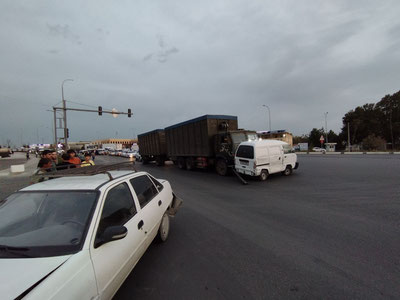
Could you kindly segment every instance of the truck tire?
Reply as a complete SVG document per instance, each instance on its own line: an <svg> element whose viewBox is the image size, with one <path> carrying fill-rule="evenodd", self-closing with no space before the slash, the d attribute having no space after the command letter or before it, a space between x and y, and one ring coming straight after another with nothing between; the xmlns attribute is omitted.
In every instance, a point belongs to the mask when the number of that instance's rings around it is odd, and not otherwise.
<svg viewBox="0 0 400 300"><path fill-rule="evenodd" d="M222 176L226 176L228 172L228 166L227 162L223 159L218 159L216 163L216 170L217 174Z"/></svg>
<svg viewBox="0 0 400 300"><path fill-rule="evenodd" d="M169 220L169 216L167 212L165 212L161 220L160 226L157 234L156 241L160 243L165 242L167 239L169 235L170 224Z"/></svg>
<svg viewBox="0 0 400 300"><path fill-rule="evenodd" d="M185 160L186 169L189 170L193 170L194 166L194 161L192 157L187 157Z"/></svg>
<svg viewBox="0 0 400 300"><path fill-rule="evenodd" d="M264 181L267 180L269 174L267 170L262 170L259 176L260 181Z"/></svg>
<svg viewBox="0 0 400 300"><path fill-rule="evenodd" d="M287 165L285 169L282 173L284 176L288 176L292 174L292 167L291 165Z"/></svg>
<svg viewBox="0 0 400 300"><path fill-rule="evenodd" d="M161 157L157 157L156 160L156 165L159 166L163 166L165 162L163 158Z"/></svg>
<svg viewBox="0 0 400 300"><path fill-rule="evenodd" d="M144 165L149 163L149 161L147 157L142 157L142 164L144 164Z"/></svg>
<svg viewBox="0 0 400 300"><path fill-rule="evenodd" d="M185 169L186 167L185 161L184 157L179 157L177 161L178 167L180 169Z"/></svg>

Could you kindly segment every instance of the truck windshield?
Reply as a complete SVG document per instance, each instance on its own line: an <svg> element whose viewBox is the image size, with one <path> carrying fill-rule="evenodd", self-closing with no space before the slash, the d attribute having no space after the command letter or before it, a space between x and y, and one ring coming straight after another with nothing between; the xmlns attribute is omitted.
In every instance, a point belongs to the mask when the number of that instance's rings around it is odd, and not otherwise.
<svg viewBox="0 0 400 300"><path fill-rule="evenodd" d="M93 191L50 191L46 192L21 192L13 194L4 200L0 201L0 258L31 257L45 257L71 254L79 251L83 244L84 238L95 203L96 203L97 193Z"/></svg>

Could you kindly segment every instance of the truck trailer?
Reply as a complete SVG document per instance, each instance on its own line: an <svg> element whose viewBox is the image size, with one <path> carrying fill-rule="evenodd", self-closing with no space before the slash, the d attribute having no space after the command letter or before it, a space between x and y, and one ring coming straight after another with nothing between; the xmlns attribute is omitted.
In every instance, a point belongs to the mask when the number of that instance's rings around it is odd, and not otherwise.
<svg viewBox="0 0 400 300"><path fill-rule="evenodd" d="M205 168L214 167L219 175L226 175L229 167L234 166L234 154L239 144L244 141L253 140L257 139L257 135L255 131L251 131L238 129L238 122L236 116L224 115L205 115L200 117L183 122L167 127L163 130L152 131L138 136L140 150L144 161L155 160L158 165L162 165L167 160L171 160L182 169Z"/></svg>
<svg viewBox="0 0 400 300"><path fill-rule="evenodd" d="M138 141L140 152L142 159L143 163L146 164L151 161L156 161L156 165L162 166L167 159L167 154L165 138L165 133L163 129L157 129L152 131L138 135Z"/></svg>

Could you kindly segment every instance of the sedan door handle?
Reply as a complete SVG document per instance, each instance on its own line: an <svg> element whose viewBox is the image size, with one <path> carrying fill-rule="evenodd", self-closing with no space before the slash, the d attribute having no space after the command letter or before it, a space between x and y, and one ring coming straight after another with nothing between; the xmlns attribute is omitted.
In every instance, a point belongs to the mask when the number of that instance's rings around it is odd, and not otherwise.
<svg viewBox="0 0 400 300"><path fill-rule="evenodd" d="M144 221L142 219L138 224L138 228L139 230L142 229L143 225L144 225Z"/></svg>
<svg viewBox="0 0 400 300"><path fill-rule="evenodd" d="M161 206L162 202L160 199L158 202L158 206Z"/></svg>

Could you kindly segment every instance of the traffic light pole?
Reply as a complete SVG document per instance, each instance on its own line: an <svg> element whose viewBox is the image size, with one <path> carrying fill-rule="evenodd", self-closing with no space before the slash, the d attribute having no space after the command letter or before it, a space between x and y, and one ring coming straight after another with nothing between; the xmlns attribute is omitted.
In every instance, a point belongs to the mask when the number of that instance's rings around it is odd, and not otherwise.
<svg viewBox="0 0 400 300"><path fill-rule="evenodd" d="M63 111L64 129L64 140L66 149L69 149L68 144L68 134L67 121L66 112L69 111L93 112L100 114L98 115L102 115L102 113L112 114L113 116L120 115L128 115L129 119L132 116L131 109L128 109L128 113L123 112L119 112L115 110L107 111L109 110L103 110L101 106L100 105L98 110L81 109L75 108L67 108L66 105L65 100L63 100L63 107L53 107L54 115L55 137L55 146L56 148L58 144L57 137L57 133L56 114L57 110Z"/></svg>

